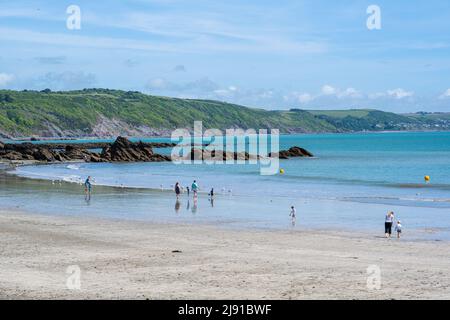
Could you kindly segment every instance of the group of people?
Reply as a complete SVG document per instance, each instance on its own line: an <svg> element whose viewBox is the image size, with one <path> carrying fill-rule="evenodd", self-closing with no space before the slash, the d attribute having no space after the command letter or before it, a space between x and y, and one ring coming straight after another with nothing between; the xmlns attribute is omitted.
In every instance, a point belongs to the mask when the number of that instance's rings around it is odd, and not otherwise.
<svg viewBox="0 0 450 320"><path fill-rule="evenodd" d="M393 211L389 211L385 217L385 238L391 238L393 226L396 233L397 233L397 238L400 238L402 233L402 224L400 220L396 219ZM187 186L186 189L188 197L191 190L193 193L194 199L197 199L199 187L195 179L190 186L192 187ZM91 193L92 189L92 177L88 176L84 183L86 196L90 198ZM296 216L297 212L294 206L291 206L291 210L289 215L291 218L292 225L294 226L296 222ZM176 182L174 189L177 199L178 200L183 190L179 182ZM214 193L214 188L212 188L208 195L210 200L213 201Z"/></svg>
<svg viewBox="0 0 450 320"><path fill-rule="evenodd" d="M392 228L396 220L395 231L397 234L397 238L401 237L402 230L402 226L401 221L395 218L395 215L393 211L391 211L386 214L385 219L385 237L387 238L391 238L392 230Z"/></svg>
<svg viewBox="0 0 450 320"><path fill-rule="evenodd" d="M191 186L191 188L190 189L188 185L186 188L187 193L188 197L190 195L190 191L194 192L193 193L194 198L196 198L198 194L199 187L196 181L197 180L194 180ZM181 194L183 190L183 189L179 182L176 182L174 189L177 199L178 199ZM210 195L209 196L211 200L214 196L214 188L212 188L208 195Z"/></svg>
<svg viewBox="0 0 450 320"><path fill-rule="evenodd" d="M385 219L385 237L387 238L391 238L392 232L393 227L395 229L394 230L397 234L397 238L401 238L403 226L400 220L395 218L395 215L393 211L390 211L386 214ZM296 210L294 206L291 206L291 210L289 215L291 218L292 225L295 226L296 220L296 214L297 214Z"/></svg>

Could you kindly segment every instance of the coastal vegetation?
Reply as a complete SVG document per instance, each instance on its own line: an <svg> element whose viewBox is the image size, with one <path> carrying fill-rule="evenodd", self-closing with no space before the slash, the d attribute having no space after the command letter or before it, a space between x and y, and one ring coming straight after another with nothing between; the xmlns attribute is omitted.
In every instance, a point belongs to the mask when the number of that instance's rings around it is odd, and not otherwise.
<svg viewBox="0 0 450 320"><path fill-rule="evenodd" d="M148 95L139 92L104 89L90 89L54 92L47 89L40 91L22 91L0 90L0 137L6 138L29 137L108 137L122 135L146 136L155 135L166 135L176 128L191 128L194 121L203 121L204 128L246 128L264 129L277 128L283 133L355 132L360 131L409 130L450 130L450 114L436 113L397 114L369 109L357 110L316 111L296 109L273 111L246 107L234 104L209 100L183 99Z"/></svg>

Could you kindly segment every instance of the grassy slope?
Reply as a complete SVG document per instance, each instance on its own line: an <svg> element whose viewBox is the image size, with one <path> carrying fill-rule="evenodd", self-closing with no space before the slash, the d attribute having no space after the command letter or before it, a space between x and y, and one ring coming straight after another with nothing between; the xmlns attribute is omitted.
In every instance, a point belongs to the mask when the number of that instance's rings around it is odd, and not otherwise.
<svg viewBox="0 0 450 320"><path fill-rule="evenodd" d="M59 127L69 130L80 130L88 134L97 122L100 115L110 119L121 120L133 126L145 126L158 129L171 129L181 127L192 127L194 121L202 120L205 128L218 128L222 129L235 127L248 128L278 128L284 132L296 129L307 132L334 131L334 127L327 122L314 116L307 112L271 111L247 108L242 106L215 101L179 99L145 95L140 93L111 90L87 90L56 93L0 91L0 95L9 95L12 101L8 102L4 101L0 102L0 126L4 132L13 133L17 135L29 135L38 130L46 128L48 123L55 124Z"/></svg>
<svg viewBox="0 0 450 320"><path fill-rule="evenodd" d="M202 120L205 128L217 128L222 129L235 127L260 129L265 128L277 128L284 132L337 132L371 130L392 130L399 129L398 124L405 123L411 127L440 121L445 116L417 115L400 115L375 110L313 111L294 110L286 111L272 111L248 108L242 106L215 101L182 99L152 96L135 92L101 89L90 89L78 91L58 92L14 91L0 90L0 131L15 136L29 136L46 129L50 124L67 131L75 131L89 135L101 117L118 120L134 127L144 126L155 129L172 129L182 127L192 127L194 121Z"/></svg>

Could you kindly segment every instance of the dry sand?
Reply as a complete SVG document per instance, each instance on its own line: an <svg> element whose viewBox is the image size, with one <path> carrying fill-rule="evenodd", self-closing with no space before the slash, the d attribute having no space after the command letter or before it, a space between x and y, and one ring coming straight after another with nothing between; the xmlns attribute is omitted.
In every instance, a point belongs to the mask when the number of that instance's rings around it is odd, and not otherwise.
<svg viewBox="0 0 450 320"><path fill-rule="evenodd" d="M174 225L68 217L52 217L27 214L21 212L0 210L0 299L57 299L103 298L108 299L284 299L432 299L450 299L450 244L446 242L417 242L393 239L387 240L375 234L352 234L327 231L267 231L229 230L210 226ZM81 290L69 290L65 284L69 275L65 272L70 265L79 265L81 272ZM381 286L380 290L367 288L367 267L377 265L381 271Z"/></svg>

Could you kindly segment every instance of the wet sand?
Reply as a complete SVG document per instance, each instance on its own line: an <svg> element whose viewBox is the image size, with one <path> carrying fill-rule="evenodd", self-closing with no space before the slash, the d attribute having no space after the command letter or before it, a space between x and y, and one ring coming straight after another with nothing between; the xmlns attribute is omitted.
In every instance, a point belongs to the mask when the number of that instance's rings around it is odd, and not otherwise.
<svg viewBox="0 0 450 320"><path fill-rule="evenodd" d="M432 241L386 240L379 234L304 230L300 228L290 231L232 230L202 225L165 224L73 217L35 215L18 211L0 210L0 299L83 299L278 299L450 299L450 243L445 241ZM80 289L68 289L66 283L69 276L67 267L77 265L81 270ZM381 289L367 287L369 265L379 267L381 272Z"/></svg>

